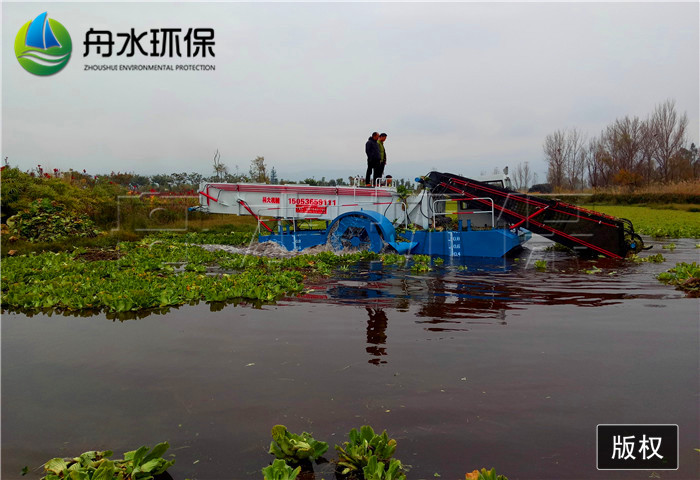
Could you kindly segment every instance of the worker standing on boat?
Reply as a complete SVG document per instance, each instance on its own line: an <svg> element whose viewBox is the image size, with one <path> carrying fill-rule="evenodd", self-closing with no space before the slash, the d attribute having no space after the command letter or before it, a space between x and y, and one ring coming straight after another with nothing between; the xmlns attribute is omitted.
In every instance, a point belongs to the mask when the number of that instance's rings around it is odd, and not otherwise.
<svg viewBox="0 0 700 480"><path fill-rule="evenodd" d="M380 153L380 163L379 170L377 176L379 178L383 177L384 170L386 165L386 153L384 143L387 137L387 133L381 133L377 142L379 147Z"/></svg>
<svg viewBox="0 0 700 480"><path fill-rule="evenodd" d="M374 131L366 143L365 148L367 156L367 168L365 180L365 184L368 186L372 186L375 180L381 176L380 167L380 149L378 141L379 137L379 133ZM371 178L373 183L369 183Z"/></svg>

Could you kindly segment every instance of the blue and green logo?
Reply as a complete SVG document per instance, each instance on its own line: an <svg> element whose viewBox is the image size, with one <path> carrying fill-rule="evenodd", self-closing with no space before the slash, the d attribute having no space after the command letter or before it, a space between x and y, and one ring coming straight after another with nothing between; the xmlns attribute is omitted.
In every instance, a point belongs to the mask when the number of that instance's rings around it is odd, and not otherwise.
<svg viewBox="0 0 700 480"><path fill-rule="evenodd" d="M46 11L27 23L19 31L15 40L15 54L21 66L30 73L37 75L52 75L63 69L68 62L72 51L72 43L70 35L63 25L54 19L49 19Z"/></svg>

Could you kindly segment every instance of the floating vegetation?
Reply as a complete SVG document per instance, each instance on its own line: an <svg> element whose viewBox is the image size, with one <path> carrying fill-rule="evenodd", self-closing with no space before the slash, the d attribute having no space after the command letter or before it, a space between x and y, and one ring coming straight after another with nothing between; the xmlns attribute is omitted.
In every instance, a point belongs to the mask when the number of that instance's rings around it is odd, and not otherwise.
<svg viewBox="0 0 700 480"><path fill-rule="evenodd" d="M402 469L402 465L399 459L391 459L387 462L380 462L375 454L369 458L368 463L363 469L364 480L406 480L406 476Z"/></svg>
<svg viewBox="0 0 700 480"><path fill-rule="evenodd" d="M547 246L544 250L546 252L557 252L574 253L572 249L566 246L556 242L551 245Z"/></svg>
<svg viewBox="0 0 700 480"><path fill-rule="evenodd" d="M391 265L395 264L402 265L407 262L407 256L398 254L394 254L388 253L390 254L382 254L381 258L384 265Z"/></svg>
<svg viewBox="0 0 700 480"><path fill-rule="evenodd" d="M46 252L10 257L3 260L2 277L2 306L29 311L54 310L73 312L88 310L120 313L175 306L203 301L212 302L249 301L256 303L270 303L286 295L294 295L303 292L305 279L310 276L329 275L336 269L348 269L350 265L365 261L382 261L390 264L406 262L406 257L393 254L382 255L371 252L361 252L345 255L323 252L316 254L304 254L283 258L275 258L233 253L221 250L209 251L199 246L172 241L161 234L136 242L123 242L102 255L93 249L77 248L69 252ZM423 255L412 256L412 273L431 271L431 257Z"/></svg>
<svg viewBox="0 0 700 480"><path fill-rule="evenodd" d="M661 263L666 260L660 252L659 254L655 254L645 257L641 257L636 254L633 254L628 257L630 260L636 263L642 263L646 262L651 263Z"/></svg>
<svg viewBox="0 0 700 480"><path fill-rule="evenodd" d="M126 312L158 307L175 306L202 300L214 302L241 299L269 302L285 294L291 294L303 291L303 269L290 265L282 266L260 258L231 255L225 257L214 252L207 252L200 248L181 245L156 244L150 245L121 243L119 249L124 255L117 260L87 261L80 259L81 250L57 253L47 252L3 260L2 279L3 306L33 310L52 309L75 311L90 309L112 312ZM204 274L208 266L215 265L218 258L227 260L239 271L214 275Z"/></svg>
<svg viewBox="0 0 700 480"><path fill-rule="evenodd" d="M271 465L262 469L263 476L264 480L295 480L300 472L302 467L293 468L286 464L285 460L275 459Z"/></svg>
<svg viewBox="0 0 700 480"><path fill-rule="evenodd" d="M658 237L683 238L700 238L700 217L697 212L682 210L657 209L641 206L599 205L589 206L587 208L620 218L629 219L633 224L636 233Z"/></svg>
<svg viewBox="0 0 700 480"><path fill-rule="evenodd" d="M536 260L534 263L535 268L539 271L545 271L547 266L547 262L544 260Z"/></svg>
<svg viewBox="0 0 700 480"><path fill-rule="evenodd" d="M343 446L335 446L339 459L337 463L340 474L345 475L361 471L369 465L370 458L374 456L377 462L388 462L394 455L396 448L396 440L388 437L386 430L380 435L375 434L371 426L367 425L361 427L359 431L353 428L349 433L349 441L343 443Z"/></svg>
<svg viewBox="0 0 700 480"><path fill-rule="evenodd" d="M148 446L143 446L137 450L126 452L123 459L109 460L114 452L108 450L104 451L88 451L73 459L53 458L44 464L45 475L41 480L59 480L70 479L93 480L121 480L125 479L138 480L150 480L155 475L160 475L176 462L172 460L168 461L161 457L168 450L169 445L166 441L155 446L152 451Z"/></svg>
<svg viewBox="0 0 700 480"><path fill-rule="evenodd" d="M426 272L431 271L431 257L427 255L412 255L413 264L411 267L411 273L422 273Z"/></svg>
<svg viewBox="0 0 700 480"><path fill-rule="evenodd" d="M700 295L700 267L697 262L689 263L680 262L666 272L661 273L657 276L658 280L664 283L674 285L679 289L690 293L694 296Z"/></svg>
<svg viewBox="0 0 700 480"><path fill-rule="evenodd" d="M218 245L243 246L257 240L257 235L253 228L248 231L240 231L240 227L236 230L210 232L190 232L184 233L168 232L159 232L154 238L164 241L176 243L181 243L201 245L203 244Z"/></svg>
<svg viewBox="0 0 700 480"><path fill-rule="evenodd" d="M676 246L675 243L670 243L661 247L664 249L667 249L672 251L675 250Z"/></svg>
<svg viewBox="0 0 700 480"><path fill-rule="evenodd" d="M493 468L489 471L482 467L481 471L475 470L473 472L465 474L466 480L508 480L506 476L496 474L495 468Z"/></svg>
<svg viewBox="0 0 700 480"><path fill-rule="evenodd" d="M269 453L274 454L277 459L281 459L291 463L297 463L307 460L314 460L320 457L327 451L329 447L327 443L315 440L309 433L304 432L299 436L288 431L286 427L282 425L276 425L271 429L271 434L273 439L270 445Z"/></svg>

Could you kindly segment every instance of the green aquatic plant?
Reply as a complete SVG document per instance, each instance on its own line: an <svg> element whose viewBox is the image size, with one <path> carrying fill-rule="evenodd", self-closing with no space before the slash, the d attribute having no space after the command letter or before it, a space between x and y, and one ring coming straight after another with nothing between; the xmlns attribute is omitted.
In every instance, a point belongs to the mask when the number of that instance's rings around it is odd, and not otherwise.
<svg viewBox="0 0 700 480"><path fill-rule="evenodd" d="M309 433L303 431L301 435L294 434L288 431L284 425L276 425L271 429L271 434L273 439L270 445L269 453L274 454L277 459L282 459L294 463L298 463L305 460L314 460L320 457L327 451L329 447L327 443L315 440Z"/></svg>
<svg viewBox="0 0 700 480"><path fill-rule="evenodd" d="M78 480L150 480L156 475L161 474L174 464L174 460L165 460L162 456L170 447L166 441L155 446L152 450L148 446L143 446L136 450L125 453L123 459L109 460L113 454L111 450L101 451L89 451L71 459L53 458L44 464L45 475L41 480L62 480L67 479Z"/></svg>
<svg viewBox="0 0 700 480"><path fill-rule="evenodd" d="M633 223L635 232L639 234L655 237L686 238L700 238L700 223L698 219L697 212L651 208L644 206L602 205L590 206L583 206L615 217L628 219Z"/></svg>
<svg viewBox="0 0 700 480"><path fill-rule="evenodd" d="M481 471L477 470L466 474L466 480L508 480L506 476L496 474L495 468L488 470L482 467Z"/></svg>
<svg viewBox="0 0 700 480"><path fill-rule="evenodd" d="M361 427L359 431L353 428L349 433L349 441L343 443L342 447L337 445L335 446L339 459L337 464L340 470L343 475L353 472L360 471L368 464L370 457L375 456L378 461L388 461L394 455L396 448L396 440L388 438L386 430L380 435L375 434L371 426L366 425Z"/></svg>
<svg viewBox="0 0 700 480"><path fill-rule="evenodd" d="M427 255L414 255L410 258L412 258L413 264L411 267L411 273L422 273L427 272L431 270L431 257Z"/></svg>
<svg viewBox="0 0 700 480"><path fill-rule="evenodd" d="M364 480L406 480L406 476L402 469L402 463L397 459L391 459L385 463L378 460L376 455L372 455L369 459L367 464L363 469Z"/></svg>
<svg viewBox="0 0 700 480"><path fill-rule="evenodd" d="M549 252L558 252L573 253L573 250L571 248L559 243L556 242L551 245L547 246L544 250L544 251Z"/></svg>
<svg viewBox="0 0 700 480"><path fill-rule="evenodd" d="M245 226L248 228L238 227L236 231L231 230L220 232L189 232L185 233L173 232L159 232L152 237L173 243L184 243L200 245L207 244L241 246L248 245L258 238L253 228Z"/></svg>
<svg viewBox="0 0 700 480"><path fill-rule="evenodd" d="M69 238L94 237L101 233L87 216L68 211L65 205L48 199L39 199L32 202L28 208L9 218L7 222L10 233L30 242L44 242L64 240Z"/></svg>
<svg viewBox="0 0 700 480"><path fill-rule="evenodd" d="M645 257L641 257L636 254L633 254L628 257L630 260L636 263L661 263L666 260L660 252L659 254L655 254Z"/></svg>
<svg viewBox="0 0 700 480"><path fill-rule="evenodd" d="M664 249L671 250L671 251L675 250L676 246L675 243L670 243L661 247Z"/></svg>
<svg viewBox="0 0 700 480"><path fill-rule="evenodd" d="M695 294L700 293L700 267L697 262L689 263L682 262L677 264L666 272L660 273L657 277L658 280L664 283L674 285L678 288L687 292Z"/></svg>
<svg viewBox="0 0 700 480"><path fill-rule="evenodd" d="M404 255L388 253L388 254L381 254L381 260L384 265L403 264L408 260Z"/></svg>
<svg viewBox="0 0 700 480"><path fill-rule="evenodd" d="M593 268L586 270L585 271L586 274L594 274L602 272L602 270L596 266L593 266Z"/></svg>
<svg viewBox="0 0 700 480"><path fill-rule="evenodd" d="M546 270L547 264L548 263L544 260L536 260L534 263L535 268L539 271L543 271Z"/></svg>
<svg viewBox="0 0 700 480"><path fill-rule="evenodd" d="M81 251L55 253L47 252L3 259L2 278L2 306L33 310L52 308L70 311L93 309L114 312L134 311L157 307L175 306L198 301L223 301L239 299L270 303L283 295L295 294L303 291L304 272L319 270L308 264L299 267L291 262L276 262L222 252L208 252L198 247L160 243L145 245L122 243L119 247L120 258L116 260L86 261L80 257ZM207 265L215 266L221 260L239 268L235 274L204 275Z"/></svg>
<svg viewBox="0 0 700 480"><path fill-rule="evenodd" d="M301 467L293 468L286 464L285 460L275 459L271 465L262 469L264 480L295 480L300 472Z"/></svg>

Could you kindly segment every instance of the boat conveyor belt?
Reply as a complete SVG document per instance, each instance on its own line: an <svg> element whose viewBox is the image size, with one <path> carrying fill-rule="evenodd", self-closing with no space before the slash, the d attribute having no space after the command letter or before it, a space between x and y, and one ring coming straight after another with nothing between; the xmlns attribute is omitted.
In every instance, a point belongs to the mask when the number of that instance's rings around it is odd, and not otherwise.
<svg viewBox="0 0 700 480"><path fill-rule="evenodd" d="M593 256L602 255L613 258L621 258L632 252L637 252L644 248L642 238L635 233L631 222L626 219L617 218L552 199L529 195L449 173L431 172L427 176L419 178L419 182L429 189L433 196L443 194L463 203L460 209L465 208L490 206L490 202L483 197L493 200L493 206L500 220L507 222L514 228L520 227L569 247L581 256Z"/></svg>

